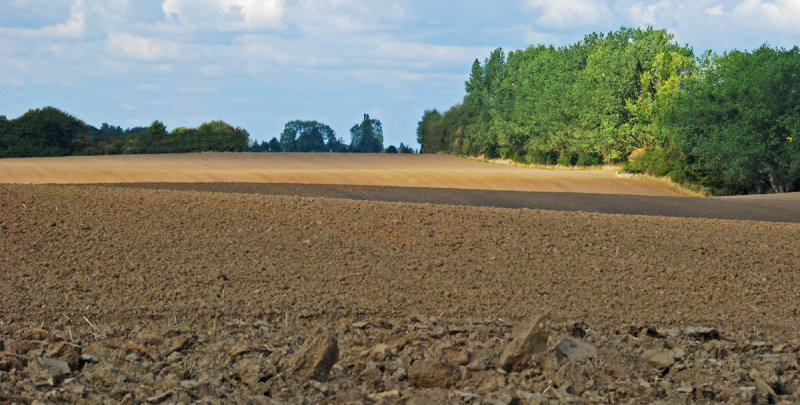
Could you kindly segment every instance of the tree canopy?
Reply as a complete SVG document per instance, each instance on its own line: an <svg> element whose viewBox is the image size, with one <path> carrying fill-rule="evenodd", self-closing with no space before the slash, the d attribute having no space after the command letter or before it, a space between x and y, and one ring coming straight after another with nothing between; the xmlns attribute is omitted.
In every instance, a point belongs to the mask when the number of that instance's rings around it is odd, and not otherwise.
<svg viewBox="0 0 800 405"><path fill-rule="evenodd" d="M341 139L336 137L335 131L328 125L315 121L311 121L294 120L286 123L280 138L280 147L282 151L293 152L341 152L346 150L346 146Z"/></svg>
<svg viewBox="0 0 800 405"><path fill-rule="evenodd" d="M155 120L147 127L140 127L125 129L104 123L97 129L66 113L51 106L40 109L32 109L16 119L10 120L0 115L0 157L19 157L143 153L168 153L218 151L243 151L247 149L249 138L248 132L241 128L236 128L222 121L212 121L195 128L179 127L168 133L166 126L161 121Z"/></svg>
<svg viewBox="0 0 800 405"><path fill-rule="evenodd" d="M763 47L751 52L734 51L719 55L708 53L698 59L688 45L678 45L666 30L623 28L616 32L586 35L582 41L559 48L541 45L507 53L498 47L483 62L473 61L462 102L443 112L433 109L425 111L417 126L417 138L423 153L450 153L509 158L531 163L585 165L628 162L631 169L667 174L679 181L697 182L720 193L740 193L799 190L797 145L800 87L800 58L796 47L790 50Z"/></svg>
<svg viewBox="0 0 800 405"><path fill-rule="evenodd" d="M350 130L351 138L350 150L354 152L371 153L375 153L383 151L383 134L382 125L380 121L376 119L371 119L368 114L364 114L363 120L359 123L354 125Z"/></svg>

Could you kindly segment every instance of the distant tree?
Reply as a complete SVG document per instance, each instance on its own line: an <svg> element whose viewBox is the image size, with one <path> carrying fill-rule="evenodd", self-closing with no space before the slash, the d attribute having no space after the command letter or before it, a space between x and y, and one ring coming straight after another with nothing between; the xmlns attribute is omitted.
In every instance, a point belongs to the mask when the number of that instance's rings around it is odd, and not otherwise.
<svg viewBox="0 0 800 405"><path fill-rule="evenodd" d="M277 138L273 137L269 142L267 145L266 151L273 152L282 152L282 148L280 143Z"/></svg>
<svg viewBox="0 0 800 405"><path fill-rule="evenodd" d="M328 125L315 121L311 121L294 120L285 124L285 128L281 135L280 143L283 151L300 152L323 152L338 148L337 144L338 140L333 129Z"/></svg>
<svg viewBox="0 0 800 405"><path fill-rule="evenodd" d="M352 151L364 153L375 153L383 151L383 136L382 125L380 121L376 119L371 119L368 114L364 114L364 118L360 124L356 124L350 129L351 137L351 143L350 147Z"/></svg>
<svg viewBox="0 0 800 405"><path fill-rule="evenodd" d="M416 132L417 134L417 142L422 146L421 153L435 153L440 151L441 128L440 127L442 115L435 109L430 110L426 110L418 124Z"/></svg>
<svg viewBox="0 0 800 405"><path fill-rule="evenodd" d="M54 156L71 155L75 147L74 138L85 137L85 133L90 130L89 126L76 118L53 107L46 107L41 109L31 109L20 117L11 121L3 120L6 124L0 124L0 129L5 135L0 135L4 140L0 144L5 144L4 148L0 150L0 156L7 157Z"/></svg>
<svg viewBox="0 0 800 405"><path fill-rule="evenodd" d="M398 148L398 153L405 154L411 154L415 153L415 150L401 142Z"/></svg>
<svg viewBox="0 0 800 405"><path fill-rule="evenodd" d="M348 151L348 146L342 138L338 138L334 136L328 138L326 142L326 147L329 152L339 153Z"/></svg>
<svg viewBox="0 0 800 405"><path fill-rule="evenodd" d="M389 153L396 154L398 153L398 149L393 145L390 145L390 146L386 148L385 153Z"/></svg>
<svg viewBox="0 0 800 405"><path fill-rule="evenodd" d="M0 157L5 157L5 153L8 151L9 147L13 142L11 130L11 124L4 115L0 115Z"/></svg>
<svg viewBox="0 0 800 405"><path fill-rule="evenodd" d="M139 135L140 141L139 153L164 153L167 149L167 135L168 135L166 127L161 121L155 120L146 130Z"/></svg>
<svg viewBox="0 0 800 405"><path fill-rule="evenodd" d="M263 141L260 143L255 140L252 140L247 150L249 152L263 152L267 150L263 148L263 146L267 146L267 143Z"/></svg>

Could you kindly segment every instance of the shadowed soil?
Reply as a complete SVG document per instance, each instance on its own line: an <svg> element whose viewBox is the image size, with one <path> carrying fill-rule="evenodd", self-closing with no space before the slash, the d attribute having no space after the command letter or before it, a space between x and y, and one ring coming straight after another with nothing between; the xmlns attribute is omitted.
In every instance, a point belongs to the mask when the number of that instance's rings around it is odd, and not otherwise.
<svg viewBox="0 0 800 405"><path fill-rule="evenodd" d="M131 183L108 186L154 189L187 190L275 195L289 195L313 197L324 197L375 201L445 204L450 205L538 209L560 211L574 211L601 213L721 219L731 219L782 222L800 222L800 193L714 198L700 198L614 194L538 192L491 190L340 185L254 183Z"/></svg>
<svg viewBox="0 0 800 405"><path fill-rule="evenodd" d="M764 401L800 400L798 370L800 224L791 223L720 220L460 206L275 195L283 192L233 193L240 186L218 185L220 193L123 187L54 185L0 185L0 267L5 285L0 298L0 349L6 348L0 363L0 399L24 402L58 394L66 401L145 401L213 399L218 402L275 399L297 403L302 396L316 402L403 402L422 395L423 402L477 402L498 395L515 402L537 394L553 400L577 400L598 402L720 399ZM497 371L494 364L519 320L548 308L554 321L547 353L524 371ZM326 384L287 375L287 361L319 327L337 333L341 358ZM78 341L95 359L81 360L81 367L54 379L42 359L57 341ZM574 335L599 348L596 360L561 364L552 353L559 338ZM700 325L714 330L702 336L669 331ZM398 335L408 343L389 347L389 355L373 355ZM648 350L667 351L667 361L652 356ZM416 373L421 365L445 365ZM334 188L332 193L368 193ZM776 363L764 363L768 353Z"/></svg>

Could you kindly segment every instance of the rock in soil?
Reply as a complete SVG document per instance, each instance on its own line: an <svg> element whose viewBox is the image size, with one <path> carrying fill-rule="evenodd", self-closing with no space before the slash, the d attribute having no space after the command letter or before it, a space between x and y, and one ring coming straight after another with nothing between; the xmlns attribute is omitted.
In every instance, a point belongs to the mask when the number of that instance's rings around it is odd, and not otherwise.
<svg viewBox="0 0 800 405"><path fill-rule="evenodd" d="M550 319L549 313L545 312L546 313L536 314L521 325L514 331L511 342L505 348L499 360L499 366L506 371L521 371L530 365L531 361L531 357L535 354L544 352L547 348Z"/></svg>
<svg viewBox="0 0 800 405"><path fill-rule="evenodd" d="M302 378L306 378L321 381L327 380L329 372L333 366L339 359L339 352L337 339L332 333L326 332L317 335L313 337L304 344L295 355L290 362L288 372Z"/></svg>
<svg viewBox="0 0 800 405"><path fill-rule="evenodd" d="M408 379L410 383L417 387L424 388L447 388L455 384L458 378L458 374L453 368L441 361L433 359L423 359L412 364L408 371Z"/></svg>

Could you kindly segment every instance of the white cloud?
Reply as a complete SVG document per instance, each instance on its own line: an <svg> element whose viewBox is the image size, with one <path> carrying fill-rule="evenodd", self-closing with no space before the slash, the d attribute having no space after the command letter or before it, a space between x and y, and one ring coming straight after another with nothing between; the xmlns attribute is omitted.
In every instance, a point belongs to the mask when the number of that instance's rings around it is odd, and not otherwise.
<svg viewBox="0 0 800 405"><path fill-rule="evenodd" d="M414 42L392 41L378 42L375 55L379 58L384 59L391 59L423 63L426 65L438 65L442 63L450 63L461 64L468 63L474 59L477 55L484 55L490 53L492 48L476 47L445 46L426 43Z"/></svg>
<svg viewBox="0 0 800 405"><path fill-rule="evenodd" d="M282 27L282 18L284 14L284 0L165 0L162 4L162 11L169 21L175 21L188 26L201 29L221 31L256 31L273 29Z"/></svg>
<svg viewBox="0 0 800 405"><path fill-rule="evenodd" d="M147 38L128 33L109 33L107 44L110 50L119 52L131 58L144 61L157 61L169 57L174 58L178 56L178 45L174 43Z"/></svg>
<svg viewBox="0 0 800 405"><path fill-rule="evenodd" d="M673 17L673 5L671 1L667 0L663 0L653 4L647 4L640 2L631 6L628 11L632 19L639 25L659 25L663 19Z"/></svg>
<svg viewBox="0 0 800 405"><path fill-rule="evenodd" d="M704 11L707 15L715 17L720 16L724 14L724 9L722 5L716 5L716 6L705 9Z"/></svg>
<svg viewBox="0 0 800 405"><path fill-rule="evenodd" d="M0 35L4 35L18 38L22 37L27 38L54 39L70 39L82 37L86 31L86 19L84 11L84 0L76 0L72 5L70 9L70 14L67 20L63 23L34 29L26 28L4 28L0 27Z"/></svg>
<svg viewBox="0 0 800 405"><path fill-rule="evenodd" d="M400 2L383 0L302 0L293 2L291 7L287 7L285 19L298 30L307 34L320 37L329 37L344 34L351 34L380 31L388 31L409 17L409 13Z"/></svg>
<svg viewBox="0 0 800 405"><path fill-rule="evenodd" d="M759 0L744 0L735 7L732 13L735 17L749 24L775 29L786 32L795 33L800 33L800 0L775 0L775 2Z"/></svg>
<svg viewBox="0 0 800 405"><path fill-rule="evenodd" d="M600 25L610 19L611 13L607 6L601 1L595 0L527 0L526 6L533 9L540 9L543 14L536 22L540 26L549 28L564 29Z"/></svg>

